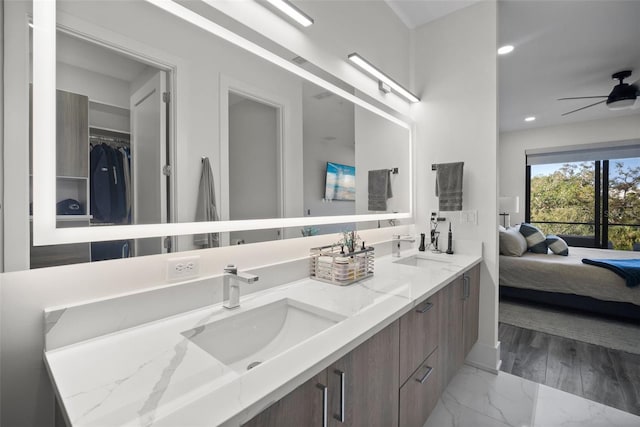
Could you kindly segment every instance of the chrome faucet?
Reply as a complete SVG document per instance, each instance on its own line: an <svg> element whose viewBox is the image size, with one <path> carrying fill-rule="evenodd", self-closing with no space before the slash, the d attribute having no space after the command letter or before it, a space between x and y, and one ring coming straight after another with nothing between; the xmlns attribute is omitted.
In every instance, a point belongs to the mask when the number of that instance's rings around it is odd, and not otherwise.
<svg viewBox="0 0 640 427"><path fill-rule="evenodd" d="M230 309L239 307L240 291L240 281L249 284L259 281L259 276L247 273L238 273L237 267L231 264L224 267L223 284L223 307Z"/></svg>
<svg viewBox="0 0 640 427"><path fill-rule="evenodd" d="M401 242L405 241L406 242L415 242L415 239L408 237L403 237L399 235L393 235L392 242L392 253L394 257L400 257Z"/></svg>

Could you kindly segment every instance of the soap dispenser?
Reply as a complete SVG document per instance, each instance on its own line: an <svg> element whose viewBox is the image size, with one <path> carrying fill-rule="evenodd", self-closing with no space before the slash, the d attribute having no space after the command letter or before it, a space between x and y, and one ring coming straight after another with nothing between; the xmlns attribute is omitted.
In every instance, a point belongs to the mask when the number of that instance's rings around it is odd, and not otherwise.
<svg viewBox="0 0 640 427"><path fill-rule="evenodd" d="M424 233L420 233L420 245L418 249L420 251L424 252L426 249L425 242L426 234Z"/></svg>

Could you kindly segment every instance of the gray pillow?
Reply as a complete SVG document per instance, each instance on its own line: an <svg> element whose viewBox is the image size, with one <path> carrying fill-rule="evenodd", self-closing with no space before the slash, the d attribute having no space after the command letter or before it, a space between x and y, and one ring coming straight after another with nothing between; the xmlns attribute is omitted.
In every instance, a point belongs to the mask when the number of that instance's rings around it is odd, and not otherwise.
<svg viewBox="0 0 640 427"><path fill-rule="evenodd" d="M525 238L527 243L528 248L531 252L535 253L548 254L548 249L546 239L546 237L541 230L534 226L523 222L520 226L519 231Z"/></svg>
<svg viewBox="0 0 640 427"><path fill-rule="evenodd" d="M555 235L546 235L546 243L548 247L553 253L557 255L568 256L569 252L568 246L566 242L561 238Z"/></svg>
<svg viewBox="0 0 640 427"><path fill-rule="evenodd" d="M528 250L527 242L524 236L520 233L518 228L512 227L514 228L509 228L504 231L499 231L499 239L500 255L515 256L520 257Z"/></svg>

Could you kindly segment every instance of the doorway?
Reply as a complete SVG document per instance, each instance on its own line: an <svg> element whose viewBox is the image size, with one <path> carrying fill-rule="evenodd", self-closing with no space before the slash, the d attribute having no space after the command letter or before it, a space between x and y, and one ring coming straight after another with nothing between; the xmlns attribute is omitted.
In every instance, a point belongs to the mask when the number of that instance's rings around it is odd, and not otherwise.
<svg viewBox="0 0 640 427"><path fill-rule="evenodd" d="M281 107L239 92L230 91L228 98L229 136L228 144L229 162L229 219L234 220L266 219L282 217L283 208L282 193L282 177ZM282 239L282 230L272 229L241 231L230 232L228 244L252 243Z"/></svg>

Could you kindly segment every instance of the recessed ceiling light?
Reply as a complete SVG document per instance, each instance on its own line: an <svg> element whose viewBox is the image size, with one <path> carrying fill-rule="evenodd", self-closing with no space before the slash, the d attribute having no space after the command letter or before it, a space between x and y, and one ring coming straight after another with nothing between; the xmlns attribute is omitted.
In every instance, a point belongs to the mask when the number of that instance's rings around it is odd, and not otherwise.
<svg viewBox="0 0 640 427"><path fill-rule="evenodd" d="M501 47L500 47L497 52L500 55L504 55L509 53L513 51L514 50L514 46L510 45L505 45Z"/></svg>
<svg viewBox="0 0 640 427"><path fill-rule="evenodd" d="M524 119L524 121L529 122L535 121L536 119L537 118L533 116L529 116Z"/></svg>

